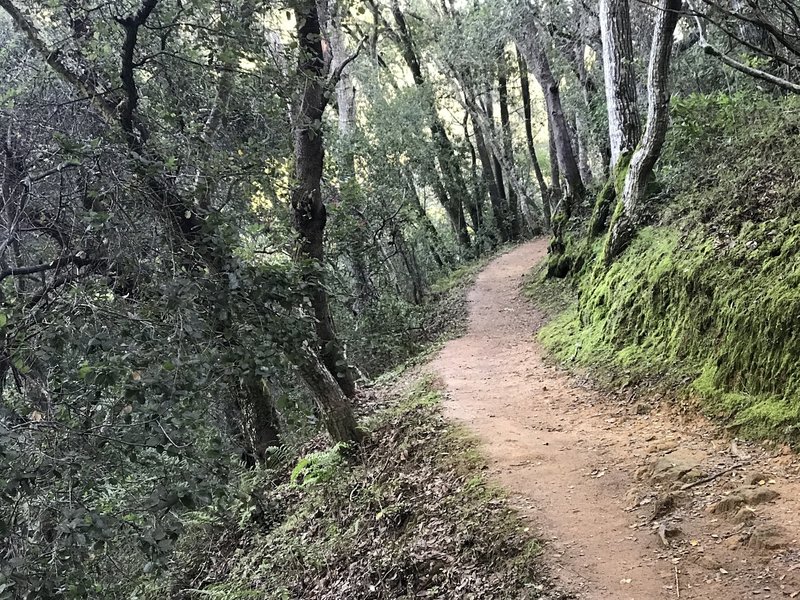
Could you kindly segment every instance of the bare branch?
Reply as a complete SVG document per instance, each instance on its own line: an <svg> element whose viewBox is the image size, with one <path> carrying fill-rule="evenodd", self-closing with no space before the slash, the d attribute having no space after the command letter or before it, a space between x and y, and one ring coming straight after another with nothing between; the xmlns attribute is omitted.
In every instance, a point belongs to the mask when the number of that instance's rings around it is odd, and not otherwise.
<svg viewBox="0 0 800 600"><path fill-rule="evenodd" d="M700 44L706 54L717 57L722 63L752 77L765 81L794 93L800 93L800 85L792 82L759 69L751 67L732 58L719 51L710 44L706 38L704 28L701 20L700 13L695 12L695 20L700 38Z"/></svg>
<svg viewBox="0 0 800 600"><path fill-rule="evenodd" d="M109 91L105 89L88 72L80 74L69 66L58 49L51 50L42 38L38 30L30 19L25 16L12 0L0 0L0 7L8 13L17 28L25 35L32 46L58 75L81 91L97 107L107 120L116 121L116 104L107 98Z"/></svg>
<svg viewBox="0 0 800 600"><path fill-rule="evenodd" d="M84 266L92 262L77 255L72 255L59 258L49 263L45 263L20 267L13 267L0 272L0 282L9 277L30 275L57 269L70 264L74 264L78 266Z"/></svg>
<svg viewBox="0 0 800 600"><path fill-rule="evenodd" d="M362 38L353 54L342 61L331 75L325 87L328 96L330 95L339 82L346 67L358 57L368 38Z"/></svg>

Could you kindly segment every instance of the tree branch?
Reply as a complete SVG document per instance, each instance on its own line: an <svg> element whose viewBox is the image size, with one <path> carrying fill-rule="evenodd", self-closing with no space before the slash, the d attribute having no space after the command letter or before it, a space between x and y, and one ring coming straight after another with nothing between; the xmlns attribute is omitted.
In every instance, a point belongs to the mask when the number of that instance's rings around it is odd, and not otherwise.
<svg viewBox="0 0 800 600"><path fill-rule="evenodd" d="M358 57L366 42L366 38L362 38L353 54L342 61L329 78L325 86L325 89L323 101L326 105L329 99L332 95L341 78L345 68Z"/></svg>
<svg viewBox="0 0 800 600"><path fill-rule="evenodd" d="M800 94L800 85L787 80L764 71L747 65L727 56L715 48L707 41L699 12L695 11L695 19L700 40L700 44L706 54L717 57L722 62L732 68L750 76L768 82L781 88L795 93Z"/></svg>
<svg viewBox="0 0 800 600"><path fill-rule="evenodd" d="M70 264L74 264L80 267L91 263L91 261L76 255L67 256L61 257L49 263L45 263L21 267L13 267L0 272L0 282L9 277L30 275L57 269Z"/></svg>
<svg viewBox="0 0 800 600"><path fill-rule="evenodd" d="M15 25L26 37L32 46L44 59L47 64L63 79L77 88L97 107L107 120L115 121L117 117L116 110L116 104L106 98L109 92L103 89L101 85L90 75L91 71L87 69L85 74L80 74L67 65L60 50L50 50L32 21L27 18L12 0L0 0L0 7L8 13Z"/></svg>
<svg viewBox="0 0 800 600"><path fill-rule="evenodd" d="M126 96L120 105L119 112L120 123L133 148L140 149L147 137L147 133L144 128L135 124L134 117L139 98L134 72L134 57L138 36L139 28L144 25L160 0L144 0L136 14L117 20L126 33L122 48L120 76Z"/></svg>

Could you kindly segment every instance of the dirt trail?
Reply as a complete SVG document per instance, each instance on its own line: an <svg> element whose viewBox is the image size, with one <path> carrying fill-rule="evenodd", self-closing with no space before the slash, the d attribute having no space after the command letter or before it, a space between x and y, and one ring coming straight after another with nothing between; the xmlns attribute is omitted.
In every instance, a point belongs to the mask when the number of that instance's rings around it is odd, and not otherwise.
<svg viewBox="0 0 800 600"><path fill-rule="evenodd" d="M594 391L545 361L535 337L544 317L519 295L523 278L546 253L546 241L538 240L519 247L493 261L478 278L469 296L469 327L466 336L448 343L432 364L447 386L447 416L466 424L482 440L492 476L510 492L510 501L521 510L546 544L544 557L563 588L583 600L721 599L800 597L800 539L798 463L786 447L745 444L719 437L719 431L703 419L688 417L651 399L635 398L631 392L607 396Z"/></svg>

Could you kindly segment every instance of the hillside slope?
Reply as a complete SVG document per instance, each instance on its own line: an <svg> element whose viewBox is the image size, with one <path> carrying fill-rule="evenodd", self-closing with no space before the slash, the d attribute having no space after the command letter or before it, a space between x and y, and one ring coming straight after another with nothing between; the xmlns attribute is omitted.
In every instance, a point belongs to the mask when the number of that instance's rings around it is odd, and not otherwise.
<svg viewBox="0 0 800 600"><path fill-rule="evenodd" d="M594 260L603 244L574 243L570 251L584 261L581 272L566 283L579 297L541 333L541 339L560 359L584 367L597 367L615 382L655 381L677 387L681 398L699 402L704 411L719 418L742 435L797 440L800 417L800 217L800 150L796 144L800 125L800 102L797 98L774 99L719 95L714 97L694 96L674 102L672 127L658 177L661 190L649 208L648 223L622 257L608 269L599 267ZM553 284L533 283L529 293L541 298Z"/></svg>

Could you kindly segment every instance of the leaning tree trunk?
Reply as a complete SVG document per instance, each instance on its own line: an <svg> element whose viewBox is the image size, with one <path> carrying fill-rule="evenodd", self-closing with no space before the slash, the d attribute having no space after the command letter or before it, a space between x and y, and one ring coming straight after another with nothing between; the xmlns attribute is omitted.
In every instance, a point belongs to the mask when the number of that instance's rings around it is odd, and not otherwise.
<svg viewBox="0 0 800 600"><path fill-rule="evenodd" d="M416 52L411 34L397 0L393 0L391 10L397 29L397 36L402 56L411 73L416 86L423 89L426 105L424 109L428 114L429 124L437 157L446 191L447 200L442 202L453 225L456 229L456 236L463 249L471 248L471 242L463 215L463 200L468 197L468 190L455 149L437 112L434 100L425 86L425 80L420 62Z"/></svg>
<svg viewBox="0 0 800 600"><path fill-rule="evenodd" d="M298 25L299 72L302 82L302 89L296 100L293 118L295 163L295 187L291 196L294 226L299 235L298 257L311 262L317 270L320 279L324 268L324 230L327 218L321 192L324 157L322 118L329 92L325 84L326 69L323 54L320 22L315 0L304 0L295 11ZM310 295L315 317L316 330L323 362L347 396L352 397L356 393L355 379L346 359L344 351L336 333L328 295L323 281L313 281Z"/></svg>
<svg viewBox="0 0 800 600"><path fill-rule="evenodd" d="M299 349L294 358L294 362L298 369L302 378L312 391L314 399L322 416L325 427L332 439L337 442L356 442L362 439L363 433L358 427L350 403L328 369L320 362L315 353L307 349Z"/></svg>
<svg viewBox="0 0 800 600"><path fill-rule="evenodd" d="M611 224L610 233L605 250L605 260L608 265L626 248L635 234L636 228L635 218L640 204L644 199L647 185L661 151L668 127L669 119L669 71L673 34L679 18L682 4L681 0L660 0L658 8L651 49L648 73L648 117L645 132L639 145L632 157L623 186L622 197L618 204L615 217Z"/></svg>
<svg viewBox="0 0 800 600"><path fill-rule="evenodd" d="M584 193L584 187L579 168L571 143L568 125L561 102L559 86L551 70L549 60L546 54L539 29L534 21L530 9L524 13L522 26L516 33L517 43L534 75L543 90L557 157L560 169L568 188L568 194L573 201L581 198ZM564 199L561 203L569 214L569 203Z"/></svg>

